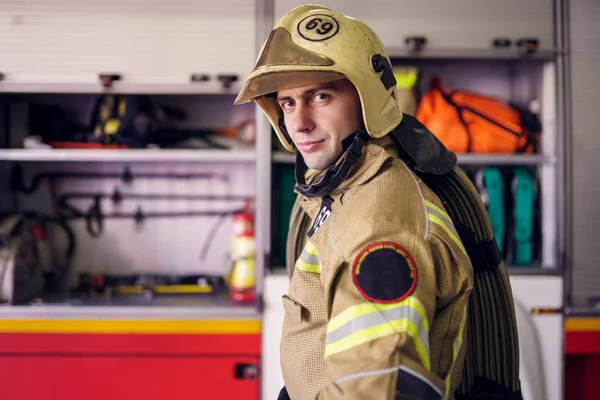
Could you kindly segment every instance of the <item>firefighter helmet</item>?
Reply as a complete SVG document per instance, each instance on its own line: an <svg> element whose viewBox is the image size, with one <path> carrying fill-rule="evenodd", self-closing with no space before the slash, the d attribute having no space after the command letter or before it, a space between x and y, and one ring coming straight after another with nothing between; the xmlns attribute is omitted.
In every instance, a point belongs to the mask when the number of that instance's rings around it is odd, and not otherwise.
<svg viewBox="0 0 600 400"><path fill-rule="evenodd" d="M371 137L378 138L387 134L401 122L403 116L398 107L396 83L389 58L379 38L367 25L362 22L320 6L312 5L304 5L291 10L278 21L263 45L254 69L245 81L234 104L241 104L253 100L258 104L267 116L275 130L283 146L290 151L294 151L293 144L285 131L280 128L281 111L273 96L268 96L280 90L345 78L354 84L361 100L362 114L366 130Z"/></svg>

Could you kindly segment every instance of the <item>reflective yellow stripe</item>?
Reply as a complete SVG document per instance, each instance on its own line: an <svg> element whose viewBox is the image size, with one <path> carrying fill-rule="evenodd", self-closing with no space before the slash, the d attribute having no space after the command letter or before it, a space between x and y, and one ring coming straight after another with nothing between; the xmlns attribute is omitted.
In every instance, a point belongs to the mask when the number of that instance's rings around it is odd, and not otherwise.
<svg viewBox="0 0 600 400"><path fill-rule="evenodd" d="M308 241L305 246L304 250L308 252L310 254L314 255L318 257L317 249L316 248L312 243Z"/></svg>
<svg viewBox="0 0 600 400"><path fill-rule="evenodd" d="M462 243L451 219L448 214L434 204L426 200L426 204L428 211L428 219L432 222L442 227L448 235L458 246L465 256L468 256L463 244Z"/></svg>
<svg viewBox="0 0 600 400"><path fill-rule="evenodd" d="M300 270L306 272L308 272L320 274L321 270L321 269L320 265L318 265L310 264L306 263L300 259L298 259L296 263L296 267Z"/></svg>
<svg viewBox="0 0 600 400"><path fill-rule="evenodd" d="M431 214L428 214L429 220L441 226L444 230L457 245L460 249L463 254L467 255L466 251L461 241L449 228L443 221L436 216Z"/></svg>
<svg viewBox="0 0 600 400"><path fill-rule="evenodd" d="M320 261L316 248L308 241L296 263L296 267L301 271L315 273L320 274L321 270Z"/></svg>
<svg viewBox="0 0 600 400"><path fill-rule="evenodd" d="M366 314L385 311L406 306L409 306L418 312L423 322L424 328L429 332L429 326L424 307L418 299L412 296L411 296L397 303L387 304L370 303L372 302L358 304L348 308L341 313L330 320L328 324L327 332L330 333L335 330L348 323L352 320Z"/></svg>
<svg viewBox="0 0 600 400"><path fill-rule="evenodd" d="M463 311L463 314L461 319L461 323L458 334L453 344L453 353L452 364L449 371L445 381L446 386L445 395L445 399L447 400L451 398L450 393L451 378L453 369L460 350L462 345L464 328L466 324L467 308L465 307Z"/></svg>
<svg viewBox="0 0 600 400"><path fill-rule="evenodd" d="M349 308L331 320L328 325L325 353L326 357L370 341L397 333L407 333L412 338L421 362L425 368L430 369L429 341L429 326L424 307L419 300L412 296L398 303L388 304L362 303Z"/></svg>
<svg viewBox="0 0 600 400"><path fill-rule="evenodd" d="M390 321L385 323L357 332L348 336L344 339L333 343L326 346L325 353L325 358L332 355L370 341L397 333L406 332L413 340L415 344L417 353L424 367L430 371L430 363L429 354L422 341L419 337L420 331L412 322L406 319Z"/></svg>
<svg viewBox="0 0 600 400"><path fill-rule="evenodd" d="M425 200L426 206L434 210L443 215L445 215L449 222L451 222L451 220L447 213L442 209L433 203L427 200Z"/></svg>

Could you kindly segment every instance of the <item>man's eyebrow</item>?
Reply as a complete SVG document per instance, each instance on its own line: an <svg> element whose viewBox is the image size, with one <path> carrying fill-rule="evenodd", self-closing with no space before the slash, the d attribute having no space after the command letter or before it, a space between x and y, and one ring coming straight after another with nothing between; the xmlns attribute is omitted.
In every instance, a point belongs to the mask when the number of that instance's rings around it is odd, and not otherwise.
<svg viewBox="0 0 600 400"><path fill-rule="evenodd" d="M335 86L331 83L324 83L317 86L302 92L300 94L298 97L302 98L321 90L336 90ZM276 99L278 101L277 102L293 100L293 98L289 96L285 96L281 97L278 95Z"/></svg>

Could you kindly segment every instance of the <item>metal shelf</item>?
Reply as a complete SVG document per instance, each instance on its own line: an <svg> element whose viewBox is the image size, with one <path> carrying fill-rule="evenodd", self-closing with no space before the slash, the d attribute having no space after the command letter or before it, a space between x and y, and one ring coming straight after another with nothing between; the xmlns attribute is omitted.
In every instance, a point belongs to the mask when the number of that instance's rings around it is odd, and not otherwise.
<svg viewBox="0 0 600 400"><path fill-rule="evenodd" d="M80 82L82 83L70 82L61 83L59 82L52 83L46 82L16 82L4 81L0 83L0 93L48 93L71 94L94 94L103 93L126 94L184 94L237 95L241 88L241 83L238 82L232 83L230 87L226 88L219 82L177 83L151 83L115 82L112 87L105 88L100 83Z"/></svg>
<svg viewBox="0 0 600 400"><path fill-rule="evenodd" d="M530 165L553 164L557 161L554 157L540 155L528 155L524 154L514 155L495 155L467 154L458 154L458 163L461 165ZM272 158L273 162L278 163L295 163L295 154L279 151L273 153Z"/></svg>
<svg viewBox="0 0 600 400"><path fill-rule="evenodd" d="M203 149L195 150L155 149L0 149L0 161L47 162L228 162L232 163L241 162L254 162L256 158L255 150L209 150Z"/></svg>
<svg viewBox="0 0 600 400"><path fill-rule="evenodd" d="M538 50L537 52L530 54L523 54L517 48L497 49L442 49L426 48L420 51L416 52L404 47L390 47L387 48L390 59L396 59L417 60L421 59L426 60L503 60L526 61L554 61L558 55L562 53L559 49Z"/></svg>
<svg viewBox="0 0 600 400"><path fill-rule="evenodd" d="M555 157L540 155L516 154L512 155L494 154L487 155L481 154L457 154L458 158L458 164L464 165L529 165L554 164L556 161Z"/></svg>
<svg viewBox="0 0 600 400"><path fill-rule="evenodd" d="M62 162L111 161L135 161L142 162L146 161L199 162L252 162L257 159L254 150L211 150L201 149L195 150L181 149L84 149L0 149L0 161L10 161L49 162L57 161ZM530 165L553 164L557 161L553 157L538 155L489 155L461 154L457 158L460 165ZM272 160L276 163L291 164L295 162L295 154L281 151L272 153Z"/></svg>
<svg viewBox="0 0 600 400"><path fill-rule="evenodd" d="M26 305L0 305L0 325L2 320L27 319L61 320L66 319L92 319L96 320L117 319L133 320L144 319L198 320L207 319L258 319L260 315L254 303L242 304L234 302L225 294L208 294L204 295L176 296L159 297L148 300L139 295L125 296L120 299L91 299L83 301L75 300L53 303L46 303Z"/></svg>
<svg viewBox="0 0 600 400"><path fill-rule="evenodd" d="M514 266L508 265L507 268L509 275L537 275L560 276L564 274L564 270L558 267L538 266Z"/></svg>
<svg viewBox="0 0 600 400"><path fill-rule="evenodd" d="M570 317L592 317L596 318L600 317L600 309L594 307L584 306L577 306L573 307L567 307L564 313Z"/></svg>

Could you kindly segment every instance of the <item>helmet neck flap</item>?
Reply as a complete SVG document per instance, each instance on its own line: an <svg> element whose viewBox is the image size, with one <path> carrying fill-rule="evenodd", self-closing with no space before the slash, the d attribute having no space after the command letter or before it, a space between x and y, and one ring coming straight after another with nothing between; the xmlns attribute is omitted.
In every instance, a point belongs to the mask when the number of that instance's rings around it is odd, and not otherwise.
<svg viewBox="0 0 600 400"><path fill-rule="evenodd" d="M357 131L342 141L344 151L336 163L326 169L322 177L314 182L307 184L305 179L306 165L300 152L296 152L295 173L295 178L297 185L297 191L307 197L322 197L327 195L334 191L349 175L352 168L359 160L362 154L363 149L370 137L366 131Z"/></svg>

